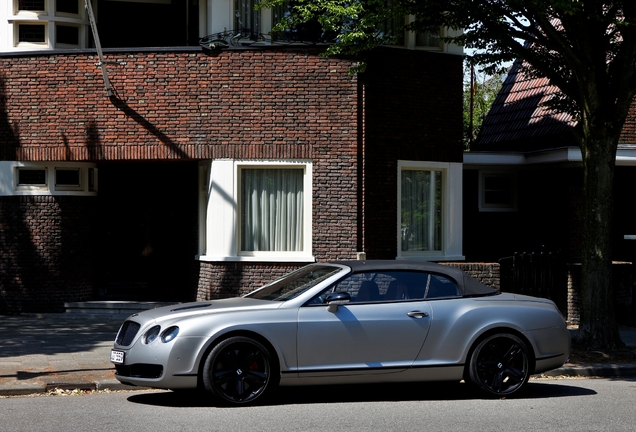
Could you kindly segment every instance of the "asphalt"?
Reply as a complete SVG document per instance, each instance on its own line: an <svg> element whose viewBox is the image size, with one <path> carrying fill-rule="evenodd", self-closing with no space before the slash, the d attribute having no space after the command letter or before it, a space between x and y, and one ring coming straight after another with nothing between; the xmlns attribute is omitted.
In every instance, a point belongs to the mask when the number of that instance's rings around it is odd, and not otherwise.
<svg viewBox="0 0 636 432"><path fill-rule="evenodd" d="M115 379L113 366L109 360L114 338L122 321L122 317L96 316L77 316L62 313L22 316L0 316L0 396L24 395L50 392L56 389L65 390L130 390L139 388L121 384ZM580 376L619 377L636 376L636 364L591 364L572 367L563 367L545 374L543 376ZM636 328L620 328L622 340L630 347L636 347Z"/></svg>

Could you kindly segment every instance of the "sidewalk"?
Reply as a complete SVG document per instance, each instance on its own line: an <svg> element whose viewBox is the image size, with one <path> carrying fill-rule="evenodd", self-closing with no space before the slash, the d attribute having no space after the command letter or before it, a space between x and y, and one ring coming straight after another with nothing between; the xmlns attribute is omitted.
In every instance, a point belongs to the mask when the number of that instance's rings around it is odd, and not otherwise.
<svg viewBox="0 0 636 432"><path fill-rule="evenodd" d="M114 339L123 319L107 317L68 317L65 313L14 317L0 316L0 392L0 396L39 393L56 388L69 389L104 390L128 389L135 388L121 384L115 379L113 364L109 361Z"/></svg>
<svg viewBox="0 0 636 432"><path fill-rule="evenodd" d="M65 389L103 390L140 389L119 383L114 376L114 368L109 359L114 339L123 318L77 317L62 313L12 317L0 316L0 396L31 394L45 392L56 388ZM589 365L573 367L563 367L545 374L543 376L601 376L605 377L636 376L636 363L625 365ZM629 346L636 347L636 328L621 328L621 335L624 342Z"/></svg>

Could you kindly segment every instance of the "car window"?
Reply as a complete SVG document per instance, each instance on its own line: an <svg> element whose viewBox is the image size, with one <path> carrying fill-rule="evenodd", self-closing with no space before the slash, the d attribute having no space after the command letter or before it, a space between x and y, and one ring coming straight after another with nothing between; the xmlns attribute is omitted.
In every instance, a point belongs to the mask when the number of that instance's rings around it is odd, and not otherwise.
<svg viewBox="0 0 636 432"><path fill-rule="evenodd" d="M429 280L426 295L426 299L445 298L459 297L459 290L455 282L448 278L444 276L435 274L431 274Z"/></svg>
<svg viewBox="0 0 636 432"><path fill-rule="evenodd" d="M375 302L388 302L427 299L453 298L460 296L460 291L455 281L443 275L411 271L393 271L389 272L375 272L355 273L333 285L307 304L323 304L328 294L337 292L350 294L350 304Z"/></svg>
<svg viewBox="0 0 636 432"><path fill-rule="evenodd" d="M375 272L355 273L334 285L322 293L321 296L313 300L310 304L318 304L322 303L327 294L337 292L349 294L351 298L350 303L387 302L420 299L424 298L429 277L427 273L408 271L391 271L389 272Z"/></svg>
<svg viewBox="0 0 636 432"><path fill-rule="evenodd" d="M309 265L286 275L246 295L245 297L263 300L278 301L286 301L294 298L326 279L343 270L339 267L316 265Z"/></svg>

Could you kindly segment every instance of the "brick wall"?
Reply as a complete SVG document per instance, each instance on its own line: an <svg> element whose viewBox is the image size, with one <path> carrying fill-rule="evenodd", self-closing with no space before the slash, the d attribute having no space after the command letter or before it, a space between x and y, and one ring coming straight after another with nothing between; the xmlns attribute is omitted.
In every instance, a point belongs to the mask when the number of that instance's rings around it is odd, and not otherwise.
<svg viewBox="0 0 636 432"><path fill-rule="evenodd" d="M97 58L91 53L34 53L0 56L0 159L27 161L159 161L225 158L250 159L311 159L313 163L313 231L314 254L319 259L352 259L358 249L357 221L358 213L357 154L358 85L356 76L347 74L352 61L319 57L316 50L229 50L210 57L199 50L184 49L164 52L121 52L106 49L105 57L115 97L107 98ZM219 281L238 283L237 289L242 292L260 284L260 265L212 264L203 263L198 266L199 290L203 297L219 296ZM39 287L28 281L19 281L18 285L24 301L36 308L61 309L60 298L49 304L33 300ZM13 280L20 268L31 264L16 258L3 268L9 280ZM43 240L42 227L34 226L24 232L38 244ZM19 220L15 220L1 228L5 236ZM285 272L290 266L265 265ZM88 274L86 283L89 287L93 279ZM22 245L10 244L11 248L20 249ZM60 259L60 250L51 254ZM75 292L73 300L83 299Z"/></svg>
<svg viewBox="0 0 636 432"><path fill-rule="evenodd" d="M93 294L92 277L94 269L92 239L94 234L92 222L94 213L95 198L75 197L28 196L24 197L0 197L0 314L14 314L22 312L63 312L63 302L74 300L89 300Z"/></svg>
<svg viewBox="0 0 636 432"><path fill-rule="evenodd" d="M455 267L460 269L484 284L500 291L500 267L498 263L470 263L448 262L443 264Z"/></svg>
<svg viewBox="0 0 636 432"><path fill-rule="evenodd" d="M304 265L300 263L287 263L283 264L277 263L209 263L201 262L199 273L199 289L196 300L200 301L214 299L233 297L246 294Z"/></svg>
<svg viewBox="0 0 636 432"><path fill-rule="evenodd" d="M365 251L369 259L394 259L397 255L397 160L422 161L463 162L462 127L462 57L432 53L413 53L408 51L385 48L379 50L369 61L368 69L363 78L365 107L363 159L364 167L364 237Z"/></svg>
<svg viewBox="0 0 636 432"><path fill-rule="evenodd" d="M97 57L91 52L53 53L49 52L0 55L0 160L35 161L92 161L98 164L113 161L168 161L225 158L248 159L312 159L313 165L313 252L318 260L355 259L357 251L365 250L369 259L395 257L397 159L461 161L461 57L403 50L381 50L370 61L363 86L358 76L347 73L353 63L349 60L321 58L314 49L255 50L249 49L226 50L210 57L196 48L157 51L104 50L114 97L107 97ZM44 285L20 278L20 272L33 264L16 254L3 268L5 283L2 294L5 305L28 304L29 310L60 310L63 300L85 300L97 274L87 262L83 281L63 271L73 271L59 264L54 277ZM274 275L291 270L292 264L199 263L194 276L198 280L197 299L212 298L249 291ZM27 243L8 237L19 216L2 226L0 234L10 241L3 247L18 251ZM24 236L32 238L34 247L47 240L43 225L25 227ZM48 247L52 259L64 263L72 262L72 254L54 243ZM89 233L76 246L88 258L93 237ZM67 224L67 213L41 217L58 225ZM45 206L54 207L63 201L47 197ZM27 310L22 306L5 306L5 310ZM92 199L76 198L90 207ZM236 287L232 292L222 290L226 284ZM58 289L62 282L71 286Z"/></svg>
<svg viewBox="0 0 636 432"><path fill-rule="evenodd" d="M613 273L612 278L615 316L618 324L633 326L636 321L635 315L636 309L636 305L634 301L634 272L632 263L622 262L614 262L612 266ZM568 324L578 325L580 321L580 310L581 264L568 264L567 285L568 304L567 309L567 320Z"/></svg>
<svg viewBox="0 0 636 432"><path fill-rule="evenodd" d="M247 158L300 158L323 155L326 159L336 153L345 157L356 156L357 77L346 74L352 62L318 57L315 51L293 51L237 50L221 52L218 56L210 57L199 51L174 52L106 53L107 68L115 97L106 97L101 72L95 65L96 56L83 54L14 56L1 58L0 89L2 110L0 114L0 160L105 160Z"/></svg>

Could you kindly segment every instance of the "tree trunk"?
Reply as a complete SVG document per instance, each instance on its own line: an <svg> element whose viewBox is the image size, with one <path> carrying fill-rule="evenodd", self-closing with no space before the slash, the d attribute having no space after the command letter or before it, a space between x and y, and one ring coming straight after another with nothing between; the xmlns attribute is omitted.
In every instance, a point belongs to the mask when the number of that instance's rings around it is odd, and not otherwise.
<svg viewBox="0 0 636 432"><path fill-rule="evenodd" d="M623 346L615 317L612 278L612 252L611 235L613 215L613 180L618 137L614 138L604 130L591 130L587 131L581 147L583 156L584 178L584 225L583 236L580 323L576 341L593 349L612 350Z"/></svg>

